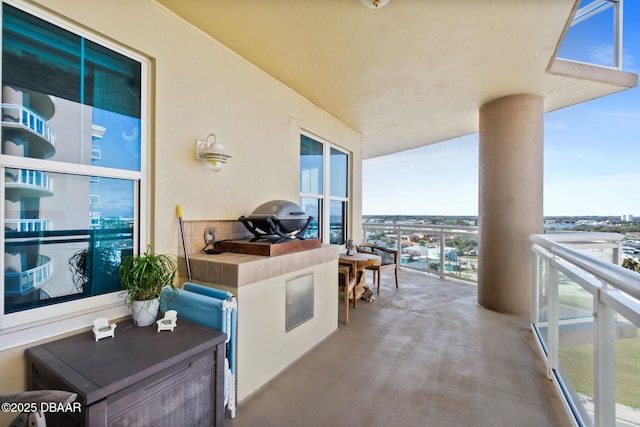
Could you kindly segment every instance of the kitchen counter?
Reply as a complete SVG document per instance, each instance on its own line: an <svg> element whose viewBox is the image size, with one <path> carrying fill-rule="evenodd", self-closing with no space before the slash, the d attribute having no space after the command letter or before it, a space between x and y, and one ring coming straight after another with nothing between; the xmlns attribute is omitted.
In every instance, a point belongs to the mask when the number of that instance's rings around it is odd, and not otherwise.
<svg viewBox="0 0 640 427"><path fill-rule="evenodd" d="M204 282L221 285L232 289L283 275L338 259L339 249L337 245L329 245L325 244L318 248L277 256L265 256L225 252L217 254L194 253L189 255L192 278L193 282ZM184 257L180 257L178 275L186 279L187 275Z"/></svg>

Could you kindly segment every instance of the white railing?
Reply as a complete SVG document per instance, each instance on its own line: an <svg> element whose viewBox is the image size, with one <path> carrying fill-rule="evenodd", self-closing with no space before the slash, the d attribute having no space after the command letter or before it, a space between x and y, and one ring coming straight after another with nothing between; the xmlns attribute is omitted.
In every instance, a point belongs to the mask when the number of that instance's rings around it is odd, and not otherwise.
<svg viewBox="0 0 640 427"><path fill-rule="evenodd" d="M613 8L613 14L612 27L613 35L612 58L612 67L618 70L622 70L623 34L623 8L624 0L593 0L590 2L586 3L580 8L576 12L570 25L572 27L587 20L592 17L610 8Z"/></svg>
<svg viewBox="0 0 640 427"><path fill-rule="evenodd" d="M12 231L23 232L31 232L48 231L53 230L53 220L49 219L12 219L9 218L5 219L5 228Z"/></svg>
<svg viewBox="0 0 640 427"><path fill-rule="evenodd" d="M41 286L45 282L49 280L53 274L54 270L54 265L52 259L44 255L39 255L39 264L38 266L28 270L20 272L5 272L5 280L8 293L24 293L35 287Z"/></svg>
<svg viewBox="0 0 640 427"><path fill-rule="evenodd" d="M18 173L14 175L8 172L7 181L9 183L15 183L40 188L45 190L48 192L53 192L53 179L49 173L35 170L20 169ZM15 169L11 169L13 172Z"/></svg>
<svg viewBox="0 0 640 427"><path fill-rule="evenodd" d="M476 226L419 224L403 223L364 223L362 241L397 250L401 258L401 267L437 274L442 278L447 277L452 277L477 283L477 247L478 231ZM456 237L472 239L473 244L464 248L457 245ZM415 240L421 241L426 244L418 244Z"/></svg>
<svg viewBox="0 0 640 427"><path fill-rule="evenodd" d="M8 125L14 127L18 124L24 128L41 137L52 145L55 145L55 136L52 128L43 117L32 110L21 105L9 104L2 103L2 121L3 125Z"/></svg>
<svg viewBox="0 0 640 427"><path fill-rule="evenodd" d="M622 341L637 343L640 324L640 274L620 266L622 254L621 243L622 235L614 233L566 233L537 235L531 236L533 269L532 304L532 327L547 367L547 374L565 398L566 408L578 426L612 427L617 426L640 426L640 413L636 402L630 403L621 396L617 396L616 391L639 386L624 368L629 352L637 353ZM632 376L640 370L640 366L632 362ZM620 370L617 382L616 365Z"/></svg>

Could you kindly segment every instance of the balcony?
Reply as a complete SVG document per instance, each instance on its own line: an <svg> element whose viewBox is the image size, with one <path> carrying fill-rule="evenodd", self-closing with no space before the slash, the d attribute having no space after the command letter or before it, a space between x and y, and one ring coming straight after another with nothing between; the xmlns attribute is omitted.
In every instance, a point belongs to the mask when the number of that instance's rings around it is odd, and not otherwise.
<svg viewBox="0 0 640 427"><path fill-rule="evenodd" d="M373 303L360 302L356 309L351 308L347 327L340 323L337 331L239 406L237 418L224 420L227 426L260 426L488 426L569 426L566 416L535 350L535 341L529 330L529 318L500 314L480 307L476 301L476 287L470 283L401 268L399 274L400 289L395 290L393 272L383 272L380 296Z"/></svg>
<svg viewBox="0 0 640 427"><path fill-rule="evenodd" d="M393 272L383 272L381 295L372 303L363 302L350 311L349 326L340 325L339 330L241 405L236 419L228 421L231 426L268 425L339 425L362 426L413 425L445 426L456 425L490 426L503 425L532 426L639 426L640 422L637 401L637 363L633 358L640 346L638 331L640 324L640 275L618 266L622 252L621 234L613 233L569 233L532 236L532 258L534 265L532 317L507 315L485 309L477 304L477 289L472 279L455 277L462 273L445 269L420 271L405 262L400 270L400 288L395 290ZM429 240L439 249L441 260L455 237L477 240L477 227L404 224L364 224L363 235L377 243L406 250L412 237ZM461 250L461 258L477 255L475 249Z"/></svg>
<svg viewBox="0 0 640 427"><path fill-rule="evenodd" d="M532 292L532 329L547 370L547 376L554 382L559 394L566 399L567 410L575 417L577 425L594 426L640 426L640 399L638 395L638 354L640 350L640 274L621 267L622 259L622 235L615 233L567 233L531 236L534 272Z"/></svg>
<svg viewBox="0 0 640 427"><path fill-rule="evenodd" d="M16 132L30 143L28 157L41 158L50 158L55 152L55 136L52 127L48 124L46 119L41 116L34 111L21 105L17 105L2 103L2 127L4 129Z"/></svg>
<svg viewBox="0 0 640 427"><path fill-rule="evenodd" d="M53 273L53 261L48 257L44 255L38 255L38 266L24 271L5 271L5 293L9 295L14 294L24 294L32 289L40 286L50 279Z"/></svg>
<svg viewBox="0 0 640 427"><path fill-rule="evenodd" d="M53 195L53 181L51 176L49 173L40 171L23 169L6 169L5 187L7 192L14 190L20 190L20 194L23 196L32 197L44 197Z"/></svg>

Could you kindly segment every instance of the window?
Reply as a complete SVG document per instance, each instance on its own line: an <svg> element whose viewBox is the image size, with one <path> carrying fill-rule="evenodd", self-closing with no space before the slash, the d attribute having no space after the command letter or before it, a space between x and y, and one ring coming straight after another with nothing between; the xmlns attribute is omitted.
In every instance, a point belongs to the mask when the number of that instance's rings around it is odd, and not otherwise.
<svg viewBox="0 0 640 427"><path fill-rule="evenodd" d="M6 203L1 214L5 225L2 240L4 251L4 273L1 284L3 309L0 315L0 328L6 328L78 311L97 310L118 299L121 288L118 271L122 258L138 249L141 236L140 201L146 194L143 185L145 176L146 114L143 104L148 96L141 91L149 63L116 47L102 45L64 23L33 16L13 6L2 3L2 132L0 165ZM59 304L61 308L54 312L48 308Z"/></svg>
<svg viewBox="0 0 640 427"><path fill-rule="evenodd" d="M320 238L325 242L333 244L344 244L347 235L346 228L348 216L348 174L349 154L325 142L320 141L314 137L302 133L300 143L300 204L307 214L316 218L306 233L309 238Z"/></svg>

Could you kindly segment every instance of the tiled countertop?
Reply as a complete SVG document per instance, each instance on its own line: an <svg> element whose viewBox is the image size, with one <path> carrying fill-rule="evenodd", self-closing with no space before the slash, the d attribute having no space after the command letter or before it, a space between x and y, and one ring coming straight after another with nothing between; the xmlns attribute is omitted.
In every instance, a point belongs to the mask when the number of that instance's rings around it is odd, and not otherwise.
<svg viewBox="0 0 640 427"><path fill-rule="evenodd" d="M321 247L283 255L270 257L254 255L232 253L228 252L215 255L200 253L189 254L192 280L234 287L238 287L286 274L338 259L339 245L322 245ZM179 260L179 277L188 277L183 256Z"/></svg>

